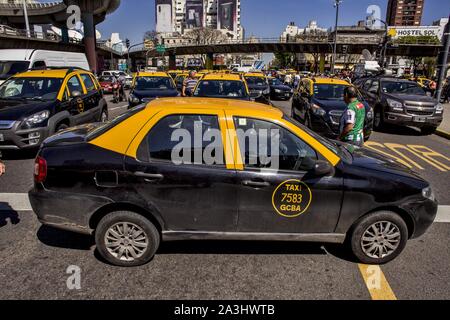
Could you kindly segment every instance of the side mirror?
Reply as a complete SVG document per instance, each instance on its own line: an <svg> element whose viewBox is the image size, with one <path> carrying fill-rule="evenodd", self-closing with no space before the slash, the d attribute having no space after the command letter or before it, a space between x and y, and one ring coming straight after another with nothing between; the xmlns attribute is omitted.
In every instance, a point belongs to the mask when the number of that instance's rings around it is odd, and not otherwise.
<svg viewBox="0 0 450 320"><path fill-rule="evenodd" d="M262 93L261 92L253 91L254 92L250 92L250 99L254 100L253 101L262 97Z"/></svg>
<svg viewBox="0 0 450 320"><path fill-rule="evenodd" d="M82 94L80 91L74 91L71 93L71 97L72 99L80 97Z"/></svg>
<svg viewBox="0 0 450 320"><path fill-rule="evenodd" d="M314 167L314 171L315 175L320 177L323 176L333 175L334 173L334 168L329 162L321 160L317 161Z"/></svg>

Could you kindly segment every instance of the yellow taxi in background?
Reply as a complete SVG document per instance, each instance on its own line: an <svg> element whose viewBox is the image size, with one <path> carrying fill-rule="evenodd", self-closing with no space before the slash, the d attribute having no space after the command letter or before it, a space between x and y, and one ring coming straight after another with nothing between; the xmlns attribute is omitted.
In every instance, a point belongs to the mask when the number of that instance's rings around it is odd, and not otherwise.
<svg viewBox="0 0 450 320"><path fill-rule="evenodd" d="M135 74L132 84L131 90L129 96L129 108L132 108L142 103L147 103L157 98L164 97L175 97L179 95L174 82L170 75L165 72L140 72Z"/></svg>
<svg viewBox="0 0 450 320"><path fill-rule="evenodd" d="M251 100L252 98L245 80L243 77L237 74L212 73L204 75L199 81L194 91L193 97L223 98L247 100Z"/></svg>

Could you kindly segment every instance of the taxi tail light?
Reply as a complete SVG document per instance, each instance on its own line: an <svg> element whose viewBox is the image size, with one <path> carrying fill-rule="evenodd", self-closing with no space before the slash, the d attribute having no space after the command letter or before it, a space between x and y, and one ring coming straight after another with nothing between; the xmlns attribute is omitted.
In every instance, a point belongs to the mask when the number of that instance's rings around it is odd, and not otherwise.
<svg viewBox="0 0 450 320"><path fill-rule="evenodd" d="M47 176L47 163L45 159L41 157L38 156L35 161L35 166L34 175L35 181L36 183L40 183L44 182Z"/></svg>

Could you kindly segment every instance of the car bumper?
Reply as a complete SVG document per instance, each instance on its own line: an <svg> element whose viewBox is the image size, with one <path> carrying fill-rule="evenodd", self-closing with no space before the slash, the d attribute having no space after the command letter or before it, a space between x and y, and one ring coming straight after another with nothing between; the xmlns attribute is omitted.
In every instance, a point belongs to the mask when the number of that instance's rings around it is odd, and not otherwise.
<svg viewBox="0 0 450 320"><path fill-rule="evenodd" d="M284 92L282 93L271 93L271 100L280 101L286 101L291 99L292 98L292 94L288 92Z"/></svg>
<svg viewBox="0 0 450 320"><path fill-rule="evenodd" d="M420 237L424 235L434 222L436 218L438 210L438 202L431 200L427 200L422 200L412 201L408 203L401 206L402 209L410 213L414 221L414 230L411 239L415 239Z"/></svg>
<svg viewBox="0 0 450 320"><path fill-rule="evenodd" d="M323 136L333 139L338 138L340 133L340 128L339 124L332 122L331 119L328 120L322 117L312 114L311 117L311 129L316 132ZM373 126L368 122L364 129L364 134L366 138L371 136L373 130Z"/></svg>
<svg viewBox="0 0 450 320"><path fill-rule="evenodd" d="M435 127L439 127L443 120L443 115L438 116L432 115L434 116L413 116L404 114L392 113L387 112L385 116L385 122L391 124L406 126L420 127L418 128L429 126Z"/></svg>
<svg viewBox="0 0 450 320"><path fill-rule="evenodd" d="M91 217L98 209L108 204L112 203L112 200L106 198L95 196L49 191L40 185L29 191L29 198L32 208L38 219L42 224L69 231L85 234L92 234L93 230L90 228L89 223Z"/></svg>
<svg viewBox="0 0 450 320"><path fill-rule="evenodd" d="M17 150L30 149L39 147L46 138L50 135L48 127L29 129L23 130L19 129L20 122L16 122L12 128L5 130L0 130L0 150ZM31 140L39 140L35 143L31 143ZM36 137L29 137L34 134Z"/></svg>

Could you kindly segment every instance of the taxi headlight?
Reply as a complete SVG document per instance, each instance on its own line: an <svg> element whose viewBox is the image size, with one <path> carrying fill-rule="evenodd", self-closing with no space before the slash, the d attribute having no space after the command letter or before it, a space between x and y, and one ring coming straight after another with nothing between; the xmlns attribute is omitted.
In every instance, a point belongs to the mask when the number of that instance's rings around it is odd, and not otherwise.
<svg viewBox="0 0 450 320"><path fill-rule="evenodd" d="M270 89L265 89L263 92L264 95L270 94Z"/></svg>
<svg viewBox="0 0 450 320"><path fill-rule="evenodd" d="M389 106L393 111L397 111L402 112L404 111L404 108L402 103L398 101L390 99L387 99L387 102Z"/></svg>
<svg viewBox="0 0 450 320"><path fill-rule="evenodd" d="M24 119L24 124L25 123L29 126L30 126L42 123L50 117L50 112L47 110L45 110L32 115Z"/></svg>
<svg viewBox="0 0 450 320"><path fill-rule="evenodd" d="M443 105L439 103L436 107L436 114L442 114L444 110L444 106Z"/></svg>
<svg viewBox="0 0 450 320"><path fill-rule="evenodd" d="M313 114L318 116L322 116L322 117L326 115L326 111L324 110L319 106L315 104L312 104L311 106L311 110Z"/></svg>
<svg viewBox="0 0 450 320"><path fill-rule="evenodd" d="M428 187L422 190L422 196L426 199L434 201L435 200L435 196L434 192L431 187Z"/></svg>

